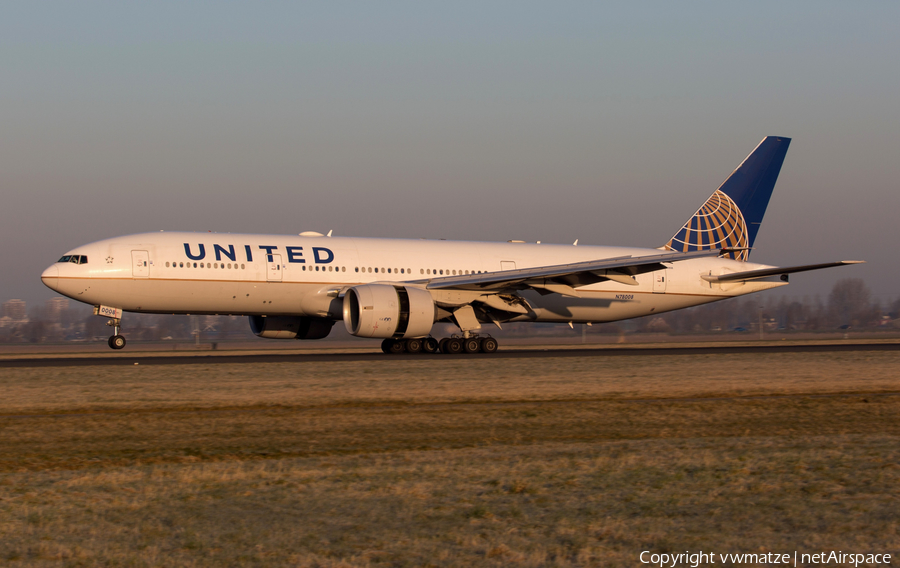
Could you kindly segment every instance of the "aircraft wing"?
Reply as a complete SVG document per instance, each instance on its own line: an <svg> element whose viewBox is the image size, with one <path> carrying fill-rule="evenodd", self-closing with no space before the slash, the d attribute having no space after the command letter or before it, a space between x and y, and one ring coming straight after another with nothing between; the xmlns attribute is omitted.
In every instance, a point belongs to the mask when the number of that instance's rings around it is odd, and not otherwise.
<svg viewBox="0 0 900 568"><path fill-rule="evenodd" d="M838 266L857 264L864 263L865 261L846 260L837 262L789 267L780 267L717 275L701 275L702 279L713 283L717 283L743 281L758 279L773 276L809 271Z"/></svg>
<svg viewBox="0 0 900 568"><path fill-rule="evenodd" d="M491 292L506 289L524 289L533 288L542 293L559 293L571 296L579 296L574 288L608 280L614 281L629 285L637 285L633 275L660 270L667 267L663 264L697 258L723 255L721 250L703 250L699 251L670 253L637 257L627 256L567 264L446 277L433 279L427 282L426 288L430 290L452 289Z"/></svg>

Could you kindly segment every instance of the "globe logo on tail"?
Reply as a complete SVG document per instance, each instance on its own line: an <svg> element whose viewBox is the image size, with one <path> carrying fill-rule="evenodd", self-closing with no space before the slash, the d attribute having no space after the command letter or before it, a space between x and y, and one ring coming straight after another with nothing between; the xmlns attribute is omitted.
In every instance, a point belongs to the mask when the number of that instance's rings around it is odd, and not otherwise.
<svg viewBox="0 0 900 568"><path fill-rule="evenodd" d="M748 233L743 214L732 199L720 190L716 191L706 202L670 240L664 247L669 250L684 252L703 250L729 248L748 248ZM745 261L749 258L749 249L729 253L730 258Z"/></svg>

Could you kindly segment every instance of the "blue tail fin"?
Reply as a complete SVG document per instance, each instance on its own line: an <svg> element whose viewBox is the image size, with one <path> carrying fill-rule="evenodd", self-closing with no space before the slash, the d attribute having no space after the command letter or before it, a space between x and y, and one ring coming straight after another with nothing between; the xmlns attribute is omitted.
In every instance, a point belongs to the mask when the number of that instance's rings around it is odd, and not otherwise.
<svg viewBox="0 0 900 568"><path fill-rule="evenodd" d="M669 250L685 252L718 248L747 248L752 247L790 143L790 138L768 136L764 139L674 236L670 240L664 248ZM731 257L740 260L748 260L749 250L731 252Z"/></svg>

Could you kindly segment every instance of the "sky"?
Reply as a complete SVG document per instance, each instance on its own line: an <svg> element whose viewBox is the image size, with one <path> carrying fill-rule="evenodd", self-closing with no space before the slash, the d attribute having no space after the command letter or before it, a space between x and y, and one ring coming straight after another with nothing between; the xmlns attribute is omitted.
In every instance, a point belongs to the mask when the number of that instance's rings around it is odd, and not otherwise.
<svg viewBox="0 0 900 568"><path fill-rule="evenodd" d="M144 231L175 230L293 234L309 230L352 236L506 240L657 247L670 238L765 135L787 136L793 139L750 260L781 266L863 258L866 265L795 275L784 294L824 296L840 278L862 277L877 299L887 302L899 297L897 251L900 238L900 75L898 71L900 3L892 2L474 2L427 3L155 2L22 2L6 4L0 28L0 297L39 302L54 295L40 283L40 273L71 247L100 239Z"/></svg>

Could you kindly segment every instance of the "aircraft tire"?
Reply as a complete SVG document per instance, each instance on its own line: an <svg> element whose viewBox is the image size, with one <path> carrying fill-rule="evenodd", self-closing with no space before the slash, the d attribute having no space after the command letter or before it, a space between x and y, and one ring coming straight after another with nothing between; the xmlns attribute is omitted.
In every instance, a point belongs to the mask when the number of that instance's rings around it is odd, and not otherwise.
<svg viewBox="0 0 900 568"><path fill-rule="evenodd" d="M495 353L498 348L498 342L494 338L490 337L486 337L481 340L481 351L485 353Z"/></svg>
<svg viewBox="0 0 900 568"><path fill-rule="evenodd" d="M439 347L440 353L447 354L448 352L447 348L447 344L450 340L450 338L442 338L439 342Z"/></svg>
<svg viewBox="0 0 900 568"><path fill-rule="evenodd" d="M440 350L439 342L432 337L426 337L422 341L423 352L430 354L434 354L439 352Z"/></svg>
<svg viewBox="0 0 900 568"><path fill-rule="evenodd" d="M450 338L446 344L446 353L450 354L455 355L462 353L464 349L462 340L458 338Z"/></svg>
<svg viewBox="0 0 900 568"><path fill-rule="evenodd" d="M407 353L414 354L418 354L422 353L423 343L421 339L408 339L405 343L405 349Z"/></svg>
<svg viewBox="0 0 900 568"><path fill-rule="evenodd" d="M479 352L481 346L478 338L471 337L463 341L463 347L466 353L475 353Z"/></svg>
<svg viewBox="0 0 900 568"><path fill-rule="evenodd" d="M116 350L120 350L124 348L126 344L126 339L121 335L114 335L109 338L108 344L112 349Z"/></svg>
<svg viewBox="0 0 900 568"><path fill-rule="evenodd" d="M395 340L389 338L382 340L381 346L381 350L386 354L391 354L392 352L391 348Z"/></svg>
<svg viewBox="0 0 900 568"><path fill-rule="evenodd" d="M395 354L393 355L402 354L406 349L406 342L404 341L392 340L390 347L390 354Z"/></svg>

